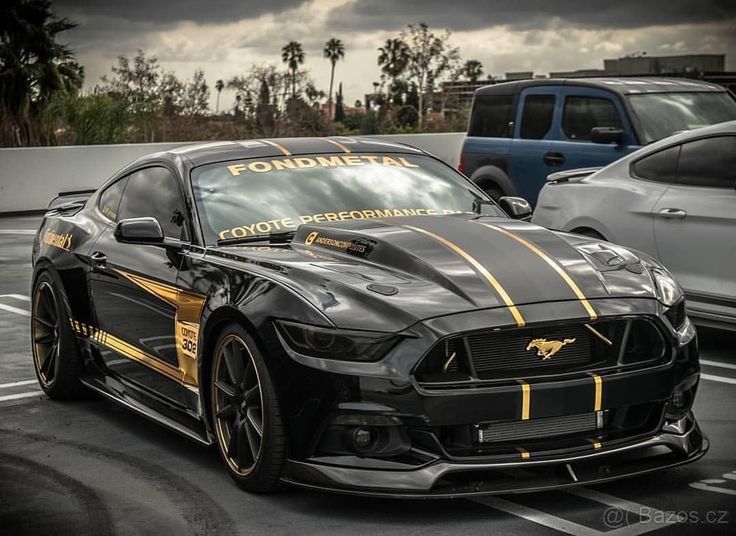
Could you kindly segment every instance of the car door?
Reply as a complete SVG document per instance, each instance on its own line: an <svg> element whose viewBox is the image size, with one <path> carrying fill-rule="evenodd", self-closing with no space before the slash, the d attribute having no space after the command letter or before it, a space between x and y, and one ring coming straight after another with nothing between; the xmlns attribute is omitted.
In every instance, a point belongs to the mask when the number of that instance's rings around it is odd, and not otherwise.
<svg viewBox="0 0 736 536"><path fill-rule="evenodd" d="M519 195L534 205L540 190L549 174L560 169L555 155L549 153L550 142L549 135L552 128L560 86L538 86L523 90L520 94L514 128L514 138L510 146L509 175Z"/></svg>
<svg viewBox="0 0 736 536"><path fill-rule="evenodd" d="M166 237L186 241L189 235L185 206L178 180L172 171L162 166L153 166L137 170L121 180L122 196L116 208L105 202L105 191L100 198L99 213L108 219L108 224L91 249L90 288L96 327L101 332L96 341L108 369L116 374L177 402L183 401L180 367L175 336L175 323L178 295L175 285L179 267L182 261L182 250L154 245L122 243L115 238L116 223L124 219L142 217L153 217L157 219Z"/></svg>
<svg viewBox="0 0 736 536"><path fill-rule="evenodd" d="M567 86L561 90L560 120L554 123L549 150L559 161L556 171L570 169L604 166L627 154L636 148L636 141L619 98L610 92L594 88ZM591 134L592 128L603 127L623 130L623 134L620 143L593 143Z"/></svg>
<svg viewBox="0 0 736 536"><path fill-rule="evenodd" d="M729 302L731 307L736 306L736 209L736 136L715 136L682 144L677 169L677 180L655 204L655 232L660 259L667 268L671 270L687 293L698 301L710 302L716 304Z"/></svg>

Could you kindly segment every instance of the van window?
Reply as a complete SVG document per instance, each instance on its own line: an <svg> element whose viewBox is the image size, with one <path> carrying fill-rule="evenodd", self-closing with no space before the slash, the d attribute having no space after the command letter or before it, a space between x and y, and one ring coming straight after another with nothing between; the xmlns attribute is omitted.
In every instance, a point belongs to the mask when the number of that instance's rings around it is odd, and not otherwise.
<svg viewBox="0 0 736 536"><path fill-rule="evenodd" d="M520 137L524 139L543 139L549 131L552 124L556 99L555 95L528 95L524 100L524 106L521 120Z"/></svg>
<svg viewBox="0 0 736 536"><path fill-rule="evenodd" d="M486 137L495 137L506 138L511 137L511 129L509 125L512 120L513 95L478 95L474 99L468 133L469 136Z"/></svg>
<svg viewBox="0 0 736 536"><path fill-rule="evenodd" d="M596 127L605 127L622 128L621 120L613 102L607 98L570 96L566 98L563 114L562 129L568 139L576 141L591 141L591 130Z"/></svg>

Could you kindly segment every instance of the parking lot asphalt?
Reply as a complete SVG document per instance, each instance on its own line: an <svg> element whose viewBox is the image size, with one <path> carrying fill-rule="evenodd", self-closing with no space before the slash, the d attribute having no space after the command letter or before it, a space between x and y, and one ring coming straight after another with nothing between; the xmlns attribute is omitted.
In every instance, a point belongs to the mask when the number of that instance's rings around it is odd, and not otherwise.
<svg viewBox="0 0 736 536"><path fill-rule="evenodd" d="M112 403L91 397L84 401L61 403L48 400L35 382L29 340L30 248L38 217L0 218L0 504L0 535L42 534L46 535L231 534L404 534L568 534L581 536L659 534L736 534L736 334L699 329L703 375L694 411L712 446L707 455L697 463L647 476L597 486L532 494L452 500L410 501L367 499L290 489L266 497L240 491L226 474L214 449L202 447Z"/></svg>

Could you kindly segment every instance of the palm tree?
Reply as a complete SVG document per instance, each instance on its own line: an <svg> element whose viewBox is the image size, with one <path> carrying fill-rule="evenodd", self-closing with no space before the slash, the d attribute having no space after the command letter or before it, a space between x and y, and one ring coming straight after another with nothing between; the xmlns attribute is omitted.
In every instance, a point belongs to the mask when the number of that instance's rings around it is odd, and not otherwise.
<svg viewBox="0 0 736 536"><path fill-rule="evenodd" d="M219 104L221 91L222 91L224 87L224 83L222 79L218 79L215 84L215 88L217 92L216 109L215 113L217 114L219 111Z"/></svg>
<svg viewBox="0 0 736 536"><path fill-rule="evenodd" d="M381 68L382 73L390 78L392 83L391 92L393 90L398 78L406 71L410 58L410 49L406 42L399 38L387 39L384 46L379 48L378 64Z"/></svg>
<svg viewBox="0 0 736 536"><path fill-rule="evenodd" d="M287 66L290 72L292 91L292 98L296 98L296 79L299 66L305 62L305 54L301 44L295 41L291 41L282 48L282 60Z"/></svg>
<svg viewBox="0 0 736 536"><path fill-rule="evenodd" d="M15 1L2 3L0 7L0 35L2 39L0 46L0 142L4 145L27 145L39 141L38 125L41 114L49 105L54 95L75 94L81 86L84 74L81 66L76 62L70 49L56 41L60 33L73 28L77 25L65 18L59 19L54 16L47 0L28 0L23 2Z"/></svg>
<svg viewBox="0 0 736 536"><path fill-rule="evenodd" d="M481 61L471 59L466 61L462 69L462 74L472 83L476 83L483 73L483 69Z"/></svg>
<svg viewBox="0 0 736 536"><path fill-rule="evenodd" d="M334 75L336 63L339 59L343 59L345 54L345 49L341 40L334 38L332 38L327 41L323 50L323 56L331 62L331 72L328 97L329 109L329 116L331 120L333 117L333 98L332 100L333 91Z"/></svg>

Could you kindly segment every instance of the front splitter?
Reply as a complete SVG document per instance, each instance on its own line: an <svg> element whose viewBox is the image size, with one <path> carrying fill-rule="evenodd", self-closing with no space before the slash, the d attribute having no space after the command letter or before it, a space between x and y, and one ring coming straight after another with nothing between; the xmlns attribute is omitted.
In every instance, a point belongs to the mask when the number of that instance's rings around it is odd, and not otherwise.
<svg viewBox="0 0 736 536"><path fill-rule="evenodd" d="M380 470L335 466L288 460L282 482L290 485L322 491L365 496L414 499L447 498L532 492L603 483L615 480L634 477L696 461L708 451L709 443L694 420L692 426L683 434L664 433L636 443L575 456L501 463L465 463L438 461L414 470Z"/></svg>

